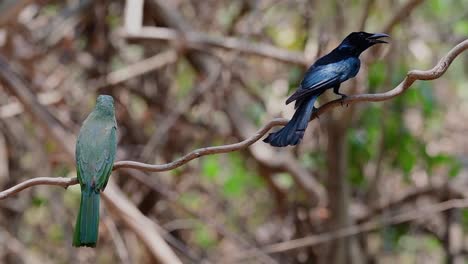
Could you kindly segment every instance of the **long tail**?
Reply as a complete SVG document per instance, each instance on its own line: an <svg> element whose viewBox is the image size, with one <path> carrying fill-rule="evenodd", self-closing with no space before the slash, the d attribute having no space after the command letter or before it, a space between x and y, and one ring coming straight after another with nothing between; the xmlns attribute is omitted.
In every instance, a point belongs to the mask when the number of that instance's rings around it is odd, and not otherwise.
<svg viewBox="0 0 468 264"><path fill-rule="evenodd" d="M270 133L263 141L273 146L278 147L284 147L290 145L297 145L302 140L304 133L306 129L314 108L314 104L318 97L318 95L313 95L308 100L304 100L298 105L297 109L292 118L285 127L274 133Z"/></svg>
<svg viewBox="0 0 468 264"><path fill-rule="evenodd" d="M80 207L79 212L76 223L74 234L73 242L73 246L78 247L86 246L87 247L95 247L97 242L98 237L99 217L99 211L100 197L100 193L93 190L88 190L82 189Z"/></svg>

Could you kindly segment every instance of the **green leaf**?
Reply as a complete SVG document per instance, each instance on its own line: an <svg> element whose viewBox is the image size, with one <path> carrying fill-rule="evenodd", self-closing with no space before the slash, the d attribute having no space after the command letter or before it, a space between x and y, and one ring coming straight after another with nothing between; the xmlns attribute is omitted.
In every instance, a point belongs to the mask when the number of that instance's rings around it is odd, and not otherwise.
<svg viewBox="0 0 468 264"><path fill-rule="evenodd" d="M302 67L296 66L292 66L289 71L288 77L288 81L289 85L288 93L289 95L292 91L296 90L302 80L304 73L304 71Z"/></svg>
<svg viewBox="0 0 468 264"><path fill-rule="evenodd" d="M384 244L384 248L387 250L391 251L395 250L399 243L401 238L406 235L410 227L406 224L400 224L400 225L385 227L381 232L383 238Z"/></svg>
<svg viewBox="0 0 468 264"><path fill-rule="evenodd" d="M445 0L430 0L429 5L431 9L436 15L441 16L445 14L449 11L448 4L449 1Z"/></svg>
<svg viewBox="0 0 468 264"><path fill-rule="evenodd" d="M106 18L106 22L109 24L112 29L116 29L117 28L122 24L121 20L121 16L119 16L115 14L108 14Z"/></svg>
<svg viewBox="0 0 468 264"><path fill-rule="evenodd" d="M197 193L191 192L185 192L181 194L179 198L181 203L185 206L192 209L199 209L202 204L202 201Z"/></svg>
<svg viewBox="0 0 468 264"><path fill-rule="evenodd" d="M133 95L133 93L130 97L128 110L135 119L142 120L148 108L148 106L145 100L144 100L139 96Z"/></svg>
<svg viewBox="0 0 468 264"><path fill-rule="evenodd" d="M58 14L59 10L59 6L55 4L49 4L45 6L41 11L44 15L49 16L56 16Z"/></svg>
<svg viewBox="0 0 468 264"><path fill-rule="evenodd" d="M378 87L382 85L386 78L387 70L386 64L382 62L376 62L369 66L369 71L368 78L369 86L371 90L372 93L373 92L377 89L375 88Z"/></svg>
<svg viewBox="0 0 468 264"><path fill-rule="evenodd" d="M225 7L220 8L217 15L217 19L222 26L226 29L230 26L231 26L234 21L235 23L234 18L235 18L239 15L242 10L241 9L241 5L242 5L241 1L233 1L230 3Z"/></svg>
<svg viewBox="0 0 468 264"><path fill-rule="evenodd" d="M367 183L365 176L364 178L364 173L358 168L356 166L352 166L349 171L348 178L349 182L353 185L359 187L364 187Z"/></svg>
<svg viewBox="0 0 468 264"><path fill-rule="evenodd" d="M461 221L463 228L466 231L468 231L468 209L461 209L462 214Z"/></svg>
<svg viewBox="0 0 468 264"><path fill-rule="evenodd" d="M468 34L468 20L461 20L457 22L456 22L454 26L454 31L455 33L463 36L467 36Z"/></svg>
<svg viewBox="0 0 468 264"><path fill-rule="evenodd" d="M54 241L55 243L59 243L63 242L64 238L64 231L62 226L56 224L52 224L48 229L47 231L48 235L50 241Z"/></svg>
<svg viewBox="0 0 468 264"><path fill-rule="evenodd" d="M177 67L176 82L178 87L178 91L177 95L180 97L186 96L192 88L194 85L196 74L194 70L186 60L182 59L177 65Z"/></svg>
<svg viewBox="0 0 468 264"><path fill-rule="evenodd" d="M405 174L405 176L409 176L409 174L413 168L417 160L416 156L417 154L414 145L415 142L413 137L409 134L408 133L404 133L404 134L400 139L399 151L397 154L397 161L399 165L402 169Z"/></svg>
<svg viewBox="0 0 468 264"><path fill-rule="evenodd" d="M34 196L33 198L32 196L32 200L31 202L34 207L40 207L46 205L48 202L47 198L38 196Z"/></svg>
<svg viewBox="0 0 468 264"><path fill-rule="evenodd" d="M284 189L288 189L294 186L294 181L289 173L280 173L276 175L274 179L278 186Z"/></svg>
<svg viewBox="0 0 468 264"><path fill-rule="evenodd" d="M250 104L247 108L247 109L246 113L251 120L257 125L260 125L262 120L262 118L265 114L265 111L260 104Z"/></svg>
<svg viewBox="0 0 468 264"><path fill-rule="evenodd" d="M194 234L195 234L195 239L197 244L206 249L206 248L210 248L216 245L216 235L210 230L206 227L200 224L196 226Z"/></svg>
<svg viewBox="0 0 468 264"><path fill-rule="evenodd" d="M454 178L458 175L462 168L462 166L459 160L455 157L450 155L444 154L438 154L434 156L430 156L426 154L427 155L426 162L427 160L428 171L431 172L434 168L442 166L447 166L448 168L448 175L450 178Z"/></svg>
<svg viewBox="0 0 468 264"><path fill-rule="evenodd" d="M247 188L251 187L260 186L261 182L258 177L250 172L249 168L245 166L245 157L238 153L231 153L228 155L229 159L229 166L226 170L229 174L227 178L223 184L223 191L224 195L232 197L237 197L241 196L246 193Z"/></svg>
<svg viewBox="0 0 468 264"><path fill-rule="evenodd" d="M225 182L223 186L223 192L228 196L240 196L244 188L243 184L243 180L242 177L238 177L241 175L237 175L233 174L235 175L231 175Z"/></svg>
<svg viewBox="0 0 468 264"><path fill-rule="evenodd" d="M456 177L460 172L462 168L462 165L460 161L456 160L454 160L451 164L450 168L448 174L449 172L449 177L452 178Z"/></svg>
<svg viewBox="0 0 468 264"><path fill-rule="evenodd" d="M212 155L205 157L202 161L202 169L203 173L202 175L211 181L214 181L216 177L219 173L220 169L218 157L214 155Z"/></svg>

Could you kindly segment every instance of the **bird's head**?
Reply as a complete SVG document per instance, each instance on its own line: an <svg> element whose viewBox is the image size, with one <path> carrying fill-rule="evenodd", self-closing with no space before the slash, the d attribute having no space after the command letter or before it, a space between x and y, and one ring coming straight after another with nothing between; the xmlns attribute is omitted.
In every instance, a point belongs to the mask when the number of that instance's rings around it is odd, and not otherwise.
<svg viewBox="0 0 468 264"><path fill-rule="evenodd" d="M384 40L381 40L381 38L389 37L389 35L382 33L369 33L360 31L362 32L353 32L346 37L339 46L345 49L350 49L358 55L370 47L376 44L383 43L388 43Z"/></svg>
<svg viewBox="0 0 468 264"><path fill-rule="evenodd" d="M114 115L114 101L112 96L106 95L99 95L97 99L96 106L96 110L98 110L101 114L110 115Z"/></svg>

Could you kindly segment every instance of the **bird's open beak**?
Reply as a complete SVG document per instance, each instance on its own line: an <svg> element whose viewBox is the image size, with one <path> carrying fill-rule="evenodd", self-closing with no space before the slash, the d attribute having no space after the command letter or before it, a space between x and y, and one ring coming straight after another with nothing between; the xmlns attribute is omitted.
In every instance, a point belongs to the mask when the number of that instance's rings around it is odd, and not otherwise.
<svg viewBox="0 0 468 264"><path fill-rule="evenodd" d="M380 38L389 37L390 37L389 35L382 33L376 33L372 35L367 38L367 40L368 40L373 43L377 44L378 43L388 43L387 41L381 40L380 39Z"/></svg>

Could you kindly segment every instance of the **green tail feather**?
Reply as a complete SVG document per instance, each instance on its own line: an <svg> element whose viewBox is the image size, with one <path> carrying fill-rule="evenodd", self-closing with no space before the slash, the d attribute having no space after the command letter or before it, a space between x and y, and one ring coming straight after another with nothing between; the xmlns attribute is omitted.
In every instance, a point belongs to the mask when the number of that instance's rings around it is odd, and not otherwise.
<svg viewBox="0 0 468 264"><path fill-rule="evenodd" d="M82 190L81 197L80 208L76 223L74 234L73 242L73 246L78 247L84 246L91 247L95 247L97 242L98 236L99 218L99 214L100 194L92 190Z"/></svg>

